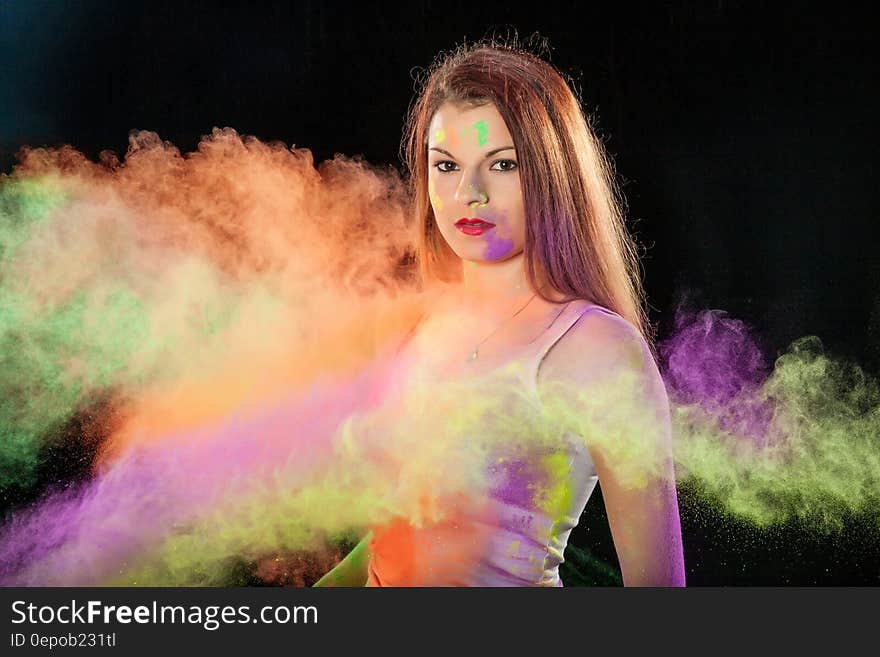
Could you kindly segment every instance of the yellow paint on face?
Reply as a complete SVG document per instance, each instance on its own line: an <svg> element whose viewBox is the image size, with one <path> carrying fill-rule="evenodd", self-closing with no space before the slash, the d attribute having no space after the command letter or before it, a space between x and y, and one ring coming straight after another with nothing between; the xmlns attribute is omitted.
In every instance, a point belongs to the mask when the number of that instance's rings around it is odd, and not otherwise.
<svg viewBox="0 0 880 657"><path fill-rule="evenodd" d="M440 128L436 130L435 129L434 138L435 143L443 143L446 139L446 132L444 128Z"/></svg>
<svg viewBox="0 0 880 657"><path fill-rule="evenodd" d="M468 205L472 208L480 208L484 207L488 204L488 200L484 202L473 201ZM479 193L479 191L473 184L469 184L469 188L474 191Z"/></svg>
<svg viewBox="0 0 880 657"><path fill-rule="evenodd" d="M429 180L428 187L429 194L429 198L436 213L443 210L443 204L441 199L436 193L433 180Z"/></svg>

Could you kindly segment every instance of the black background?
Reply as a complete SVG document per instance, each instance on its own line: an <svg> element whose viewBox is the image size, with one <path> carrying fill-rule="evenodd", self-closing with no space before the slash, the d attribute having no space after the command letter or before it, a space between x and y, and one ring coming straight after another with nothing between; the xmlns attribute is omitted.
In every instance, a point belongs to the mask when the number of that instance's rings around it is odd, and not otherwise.
<svg viewBox="0 0 880 657"><path fill-rule="evenodd" d="M412 69L428 66L436 53L491 33L539 34L549 39L551 61L573 79L614 160L629 204L630 226L646 249L643 262L652 320L668 330L676 303L685 297L698 307L720 308L756 327L772 357L801 335L819 335L831 356L853 359L875 375L880 369L880 262L876 250L876 79L875 24L861 5L778 2L672 2L655 4L567 2L493 3L412 1L407 3L273 2L0 2L0 171L9 172L19 146L69 143L94 158L103 148L125 153L129 129L151 129L187 152L215 126L312 149L318 162L338 152L399 166L398 149L405 114L413 94ZM714 515L684 489L686 554L690 584L773 584L880 583L874 528L852 521L845 535L819 540L794 525L763 534ZM593 499L571 542L614 564L614 553L599 499ZM563 571L568 583L590 583L586 572Z"/></svg>

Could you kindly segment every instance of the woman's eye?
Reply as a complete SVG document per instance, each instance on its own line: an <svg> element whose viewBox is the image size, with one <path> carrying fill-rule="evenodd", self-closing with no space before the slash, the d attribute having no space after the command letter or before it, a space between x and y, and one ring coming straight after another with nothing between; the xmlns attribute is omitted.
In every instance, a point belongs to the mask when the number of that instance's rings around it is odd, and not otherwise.
<svg viewBox="0 0 880 657"><path fill-rule="evenodd" d="M517 162L510 160L499 160L492 164L491 170L505 172L514 170L518 168ZM450 161L439 161L433 165L439 172L451 172L457 170L457 164Z"/></svg>
<svg viewBox="0 0 880 657"><path fill-rule="evenodd" d="M448 161L439 161L434 165L437 170L441 172L448 172L454 170L452 167L455 167L455 163Z"/></svg>
<svg viewBox="0 0 880 657"><path fill-rule="evenodd" d="M511 160L497 160L492 166L492 170L507 171L512 171L516 169L518 165L515 161ZM495 168L499 165L505 165L500 168Z"/></svg>

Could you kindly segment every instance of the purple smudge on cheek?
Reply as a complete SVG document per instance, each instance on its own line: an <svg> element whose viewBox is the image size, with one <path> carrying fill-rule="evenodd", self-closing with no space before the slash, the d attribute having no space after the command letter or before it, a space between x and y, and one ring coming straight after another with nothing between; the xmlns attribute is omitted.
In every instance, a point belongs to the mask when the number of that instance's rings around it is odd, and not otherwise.
<svg viewBox="0 0 880 657"><path fill-rule="evenodd" d="M698 313L680 311L676 316L674 333L659 345L663 378L672 401L679 405L698 406L707 414L714 417L722 430L760 442L764 441L775 410L773 402L763 394L763 384L767 377L767 365L760 349L747 326L741 321L729 318L724 311L706 310Z"/></svg>
<svg viewBox="0 0 880 657"><path fill-rule="evenodd" d="M513 238L503 237L501 233L507 233L507 220L505 215L487 214L483 218L496 224L495 228L486 233L486 247L484 253L485 260L498 260L503 258L511 253L514 246L514 242Z"/></svg>
<svg viewBox="0 0 880 657"><path fill-rule="evenodd" d="M494 231L490 231L484 256L488 260L495 260L500 259L507 255L512 251L514 243L512 239L506 239L497 236Z"/></svg>

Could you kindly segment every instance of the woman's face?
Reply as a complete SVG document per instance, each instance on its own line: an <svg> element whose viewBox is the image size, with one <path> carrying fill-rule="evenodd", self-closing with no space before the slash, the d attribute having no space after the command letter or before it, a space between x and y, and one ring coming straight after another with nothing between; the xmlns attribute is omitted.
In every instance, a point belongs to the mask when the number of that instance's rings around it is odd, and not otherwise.
<svg viewBox="0 0 880 657"><path fill-rule="evenodd" d="M517 156L508 128L494 104L467 109L447 102L439 108L431 121L428 138L428 187L430 200L439 231L453 251L463 260L475 262L500 262L523 252L525 237L525 219Z"/></svg>

